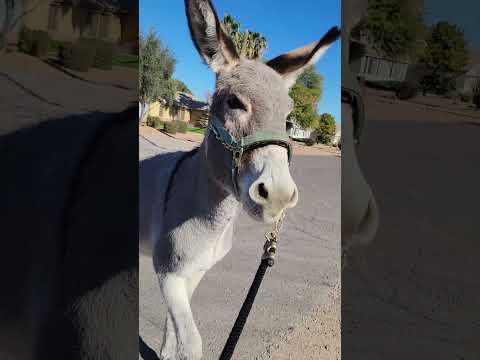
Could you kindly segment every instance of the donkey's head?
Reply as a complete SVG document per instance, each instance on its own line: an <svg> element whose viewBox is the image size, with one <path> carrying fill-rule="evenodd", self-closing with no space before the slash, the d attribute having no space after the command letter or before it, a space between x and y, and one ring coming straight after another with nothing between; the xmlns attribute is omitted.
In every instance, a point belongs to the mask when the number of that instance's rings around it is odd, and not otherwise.
<svg viewBox="0 0 480 360"><path fill-rule="evenodd" d="M249 214L256 219L266 222L272 222L278 219L284 209L294 207L298 199L298 190L290 174L289 165L288 137L286 137L286 118L293 108L293 102L289 95L289 89L305 68L315 63L326 50L340 36L340 30L334 27L319 41L277 57L267 62L246 59L237 53L234 45L221 24L210 0L185 0L189 27L193 41L202 58L216 74L216 88L210 108L210 129L204 143L211 174L230 192L235 194ZM254 145L241 150L238 161L232 160L236 153L228 143L237 145L247 143Z"/></svg>

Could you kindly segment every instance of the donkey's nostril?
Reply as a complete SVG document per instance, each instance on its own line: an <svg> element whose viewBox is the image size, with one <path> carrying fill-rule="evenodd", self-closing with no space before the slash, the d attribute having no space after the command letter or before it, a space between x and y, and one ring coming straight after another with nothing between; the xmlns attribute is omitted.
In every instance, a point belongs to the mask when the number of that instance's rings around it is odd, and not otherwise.
<svg viewBox="0 0 480 360"><path fill-rule="evenodd" d="M267 190L263 182L258 185L258 192L261 198L268 199L268 195L269 195Z"/></svg>
<svg viewBox="0 0 480 360"><path fill-rule="evenodd" d="M289 202L291 203L295 201L297 196L297 191L298 190L294 189L290 198Z"/></svg>

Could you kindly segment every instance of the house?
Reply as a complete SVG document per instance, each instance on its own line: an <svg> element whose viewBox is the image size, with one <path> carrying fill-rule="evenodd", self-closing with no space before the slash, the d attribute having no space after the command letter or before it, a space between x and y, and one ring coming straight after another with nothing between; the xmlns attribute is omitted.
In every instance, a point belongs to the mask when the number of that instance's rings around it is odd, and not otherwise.
<svg viewBox="0 0 480 360"><path fill-rule="evenodd" d="M472 94L472 90L476 84L480 84L480 63L470 63L466 68L463 74L456 78L456 89L459 93Z"/></svg>
<svg viewBox="0 0 480 360"><path fill-rule="evenodd" d="M16 30L17 34L22 26L34 30L40 30L47 31L52 40L72 42L80 37L95 38L113 42L117 44L138 43L138 8L134 2L126 0L52 0L48 1L36 0L20 0L15 2L21 5L24 14Z"/></svg>
<svg viewBox="0 0 480 360"><path fill-rule="evenodd" d="M307 129L303 129L292 120L287 120L286 125L286 129L287 133L290 138L295 139L302 140L309 139L312 131Z"/></svg>
<svg viewBox="0 0 480 360"><path fill-rule="evenodd" d="M341 129L338 129L335 134L332 140L332 145L335 146L340 146L341 142Z"/></svg>
<svg viewBox="0 0 480 360"><path fill-rule="evenodd" d="M165 101L160 100L150 104L149 103L148 116L158 117L163 121L183 121L197 126L199 123L208 119L208 114L209 108L208 103L199 100L192 95L184 92L176 92L175 99L171 106L166 105Z"/></svg>
<svg viewBox="0 0 480 360"><path fill-rule="evenodd" d="M363 27L362 23L359 23L356 28L352 31L352 35L349 40L350 52L350 67L354 74L366 81L389 81L402 82L408 80L410 76L415 76L410 73L412 65L416 60L412 59L412 55L406 55L398 59L394 59L388 56L380 49L376 47L373 39L369 35L369 31ZM351 56L358 53L362 56Z"/></svg>
<svg viewBox="0 0 480 360"><path fill-rule="evenodd" d="M352 60L350 66L353 73L367 81L396 81L401 82L406 80L410 65L408 61L395 60L387 57L374 47L367 39L366 35L362 34L359 39L350 38L350 47L362 47L364 50L364 54L360 57Z"/></svg>

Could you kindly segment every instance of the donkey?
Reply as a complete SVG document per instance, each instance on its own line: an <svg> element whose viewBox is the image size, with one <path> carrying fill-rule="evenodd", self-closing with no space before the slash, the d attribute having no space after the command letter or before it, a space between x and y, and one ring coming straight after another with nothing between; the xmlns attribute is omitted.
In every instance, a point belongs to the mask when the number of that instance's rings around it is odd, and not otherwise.
<svg viewBox="0 0 480 360"><path fill-rule="evenodd" d="M342 246L345 250L352 246L359 245L366 245L372 241L377 231L378 225L378 209L373 193L363 174L358 162L357 153L361 133L364 125L354 112L361 109L356 109L350 101L344 101L342 96L342 215ZM349 40L351 29L361 20L369 3L365 0L345 2L342 8L342 24L343 28L342 45L342 87L358 97L357 101L361 102L360 89L358 81L351 72L349 62Z"/></svg>
<svg viewBox="0 0 480 360"><path fill-rule="evenodd" d="M209 117L209 126L202 144L196 151L152 158L140 163L140 244L150 244L154 268L168 309L163 342L160 355L162 359L181 359L196 360L202 358L202 341L191 312L190 300L195 289L205 273L228 253L232 246L233 225L241 207L253 218L264 223L274 223L281 217L285 209L294 207L298 200L298 189L289 172L290 148L284 122L294 106L288 91L305 68L315 63L340 36L340 29L332 27L319 41L277 57L267 62L246 59L239 55L220 22L211 2L207 0L185 0L186 13L193 43L204 61L216 73L216 89L212 98Z"/></svg>

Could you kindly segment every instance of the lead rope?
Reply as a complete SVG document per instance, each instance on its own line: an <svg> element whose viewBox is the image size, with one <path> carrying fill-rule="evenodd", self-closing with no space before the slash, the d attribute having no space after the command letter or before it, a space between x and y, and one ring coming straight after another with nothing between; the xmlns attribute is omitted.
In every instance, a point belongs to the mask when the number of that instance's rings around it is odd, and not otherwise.
<svg viewBox="0 0 480 360"><path fill-rule="evenodd" d="M238 341L240 337L247 319L264 276L267 268L274 265L276 252L276 248L278 236L283 226L283 222L285 215L283 211L279 219L274 225L273 230L265 233L266 241L263 248L263 252L259 266L244 302L239 313L220 356L219 360L227 360L231 359Z"/></svg>

